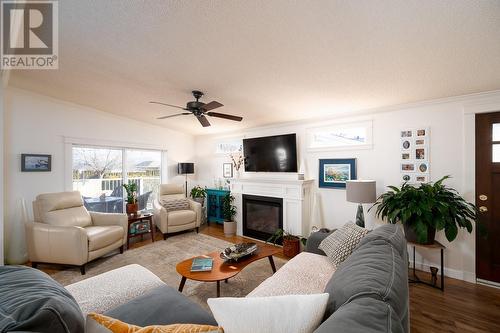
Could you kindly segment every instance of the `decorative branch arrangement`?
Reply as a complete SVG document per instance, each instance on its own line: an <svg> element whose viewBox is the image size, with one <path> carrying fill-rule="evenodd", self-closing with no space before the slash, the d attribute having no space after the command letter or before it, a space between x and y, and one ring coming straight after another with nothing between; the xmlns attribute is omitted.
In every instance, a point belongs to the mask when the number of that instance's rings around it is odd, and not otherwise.
<svg viewBox="0 0 500 333"><path fill-rule="evenodd" d="M245 159L242 152L242 151L241 147L238 151L239 152L229 154L229 156L236 171L239 171L242 166L244 165Z"/></svg>

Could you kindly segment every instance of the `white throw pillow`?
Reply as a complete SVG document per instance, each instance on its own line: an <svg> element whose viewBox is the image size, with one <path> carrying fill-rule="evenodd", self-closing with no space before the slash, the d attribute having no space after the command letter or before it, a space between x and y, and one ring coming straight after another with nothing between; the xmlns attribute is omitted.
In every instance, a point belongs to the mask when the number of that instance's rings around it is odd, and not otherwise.
<svg viewBox="0 0 500 333"><path fill-rule="evenodd" d="M323 293L324 294L301 295L294 295L263 297L237 298L213 298L206 300L219 326L223 328L225 333L272 333L308 333L312 332L321 324L328 300L329 294Z"/></svg>
<svg viewBox="0 0 500 333"><path fill-rule="evenodd" d="M356 247L363 237L367 234L368 230L364 228L360 227L350 221L342 227L335 231L320 243L319 248L324 251L328 258L330 258L335 265L338 265L348 257Z"/></svg>

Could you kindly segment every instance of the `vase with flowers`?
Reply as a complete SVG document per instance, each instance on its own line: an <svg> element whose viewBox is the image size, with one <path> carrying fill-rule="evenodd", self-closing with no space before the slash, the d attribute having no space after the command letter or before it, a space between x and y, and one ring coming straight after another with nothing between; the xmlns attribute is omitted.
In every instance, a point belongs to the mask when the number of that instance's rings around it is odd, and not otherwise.
<svg viewBox="0 0 500 333"><path fill-rule="evenodd" d="M245 158L243 154L241 146L240 148L237 152L229 154L230 159L231 159L234 170L235 171L234 176L235 178L239 178L240 174L240 171L243 167L245 162Z"/></svg>
<svg viewBox="0 0 500 333"><path fill-rule="evenodd" d="M137 184L135 183L132 183L128 184L123 184L124 189L125 188L127 195L126 213L129 214L137 214L138 210L137 195Z"/></svg>

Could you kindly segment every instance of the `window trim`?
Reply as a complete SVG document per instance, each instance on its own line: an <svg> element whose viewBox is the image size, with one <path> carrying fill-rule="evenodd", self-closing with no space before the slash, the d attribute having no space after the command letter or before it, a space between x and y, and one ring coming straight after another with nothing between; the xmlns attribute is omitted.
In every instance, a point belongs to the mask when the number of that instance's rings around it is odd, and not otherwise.
<svg viewBox="0 0 500 333"><path fill-rule="evenodd" d="M340 150L350 150L373 149L373 120L360 120L360 121L341 123L332 123L324 126L312 127L306 129L306 146L307 151L314 152ZM320 132L344 128L353 128L355 127L362 127L366 128L367 132L366 133L367 137L366 143L362 144L352 145L333 145L313 146L313 135L318 132Z"/></svg>
<svg viewBox="0 0 500 333"><path fill-rule="evenodd" d="M64 137L65 150L64 157L64 186L66 191L73 191L73 147L90 147L108 149L117 149L122 150L122 165L125 165L126 157L126 150L158 151L161 153L160 176L160 183L162 184L168 180L168 161L167 156L168 152L166 148L158 145L153 145L145 143L117 142L119 141L105 140L101 140L70 137ZM125 183L128 179L125 170L121 170L124 174L123 179Z"/></svg>

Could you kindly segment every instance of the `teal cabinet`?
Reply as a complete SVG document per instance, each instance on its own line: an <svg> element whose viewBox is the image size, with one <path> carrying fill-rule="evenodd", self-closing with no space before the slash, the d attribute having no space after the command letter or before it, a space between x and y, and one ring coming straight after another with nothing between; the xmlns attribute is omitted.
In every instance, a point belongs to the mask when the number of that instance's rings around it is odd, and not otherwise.
<svg viewBox="0 0 500 333"><path fill-rule="evenodd" d="M223 206L223 200L226 195L230 194L230 191L226 190L206 189L207 201L207 223L214 222L222 224L224 221L222 210Z"/></svg>

